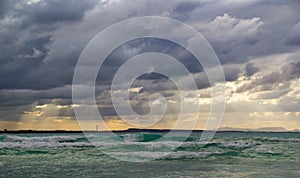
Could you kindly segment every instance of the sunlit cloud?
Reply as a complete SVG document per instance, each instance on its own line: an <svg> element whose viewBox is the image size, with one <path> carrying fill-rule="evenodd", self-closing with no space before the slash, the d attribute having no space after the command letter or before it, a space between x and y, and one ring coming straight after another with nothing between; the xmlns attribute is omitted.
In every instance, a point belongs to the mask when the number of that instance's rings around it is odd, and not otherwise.
<svg viewBox="0 0 300 178"><path fill-rule="evenodd" d="M77 130L81 129L94 130L96 125L101 129L105 129L98 120L88 121L80 128L77 123L74 108L89 108L92 103L88 103L90 97L82 93L82 104L72 104L72 83L74 68L82 50L89 41L98 33L107 27L124 19L133 17L155 15L174 18L188 24L202 33L215 51L221 62L225 77L226 94L226 108L222 122L220 127L250 128L269 127L282 127L291 130L300 128L299 112L300 100L300 27L299 5L295 2L289 1L276 2L252 1L248 0L208 1L203 0L199 3L193 3L193 7L189 9L185 8L189 1L153 1L136 3L135 1L76 1L75 2L28 0L9 3L9 8L0 13L0 47L1 51L0 60L0 129L52 129ZM204 129L207 121L212 103L212 93L210 84L205 72L200 64L196 63L188 52L177 46L165 41L154 39L139 39L120 46L109 56L99 72L103 78L97 78L95 93L99 111L110 129L117 130L135 127L139 127L140 118L124 114L124 117L135 121L136 125L131 125L118 117L111 100L111 94L115 95L119 104L123 106L126 101L121 96L125 93L129 93L130 104L134 111L144 114L148 112L151 105L154 109L161 108L165 101L158 97L150 98L156 93L161 93L167 104L166 115L161 121L155 114L148 122L157 124L150 128L170 128L174 126L180 109L180 105L184 104L186 108L184 115L186 124L197 120L196 129ZM139 54L151 51L165 53L177 58L189 70L196 81L198 91L178 91L172 81L162 77L154 75L149 71L145 71L147 77L136 79L129 90L124 90L121 85L115 90L111 91L110 85L116 71L127 59ZM176 69L169 69L182 82L186 82L187 76L179 74ZM168 31L169 35L177 37L176 34L191 35L179 30ZM89 89L90 84L80 86ZM195 112L194 106L200 110ZM183 124L182 129L187 127Z"/></svg>

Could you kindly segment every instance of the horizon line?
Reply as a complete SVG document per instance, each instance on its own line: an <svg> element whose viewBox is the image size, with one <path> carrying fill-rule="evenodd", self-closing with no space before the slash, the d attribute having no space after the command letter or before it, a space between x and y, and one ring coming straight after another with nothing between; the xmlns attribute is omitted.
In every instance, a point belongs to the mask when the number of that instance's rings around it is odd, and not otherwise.
<svg viewBox="0 0 300 178"><path fill-rule="evenodd" d="M268 128L258 128L254 129L246 128L245 129L241 128L222 128L214 130L210 130L198 129L194 130L184 129L162 129L134 128L130 128L122 130L35 130L31 129L23 130L24 129L18 130L10 130L6 129L0 130L0 134L7 133L73 133L95 132L135 132L148 131L152 131L157 132L162 131L166 132L167 131L184 131L201 132L205 131L216 132L300 132L300 130L296 129L292 130L287 130L283 128L285 130L259 130L262 129L272 129L272 127Z"/></svg>

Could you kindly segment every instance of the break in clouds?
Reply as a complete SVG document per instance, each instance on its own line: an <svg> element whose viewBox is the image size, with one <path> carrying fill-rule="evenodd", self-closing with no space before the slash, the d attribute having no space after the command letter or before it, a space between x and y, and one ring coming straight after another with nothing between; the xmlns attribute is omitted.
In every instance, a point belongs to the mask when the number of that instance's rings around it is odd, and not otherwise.
<svg viewBox="0 0 300 178"><path fill-rule="evenodd" d="M99 32L109 26L124 19L141 16L160 16L174 18L190 25L203 34L215 51L219 58L223 68L226 82L226 97L227 105L222 126L227 127L262 127L269 126L284 127L288 129L300 128L300 79L300 4L298 0L250 1L238 1L230 0L224 1L210 0L188 1L137 1L133 0L125 1L110 0L106 1L96 0L87 1L75 0L1 0L0 6L0 129L25 129L38 128L34 123L44 129L51 129L51 123L57 128L66 128L75 123L73 108L78 106L72 105L72 82L74 70L77 61L82 51L89 41ZM115 111L112 105L109 91L113 75L124 62L132 57L145 52L158 52L165 53L177 58L188 70L196 80L198 91L186 91L186 97L191 103L196 102L200 105L203 119L209 111L211 94L208 79L202 67L192 55L180 46L166 40L150 38L131 40L120 46L110 54L99 72L96 89L96 97L100 112L108 122L118 123ZM176 86L167 77L154 73L148 73L136 79L132 86L130 97L133 109L138 113L143 114L149 112L148 100L151 94L159 92L165 96L168 102L167 115L175 114L178 110ZM167 121L162 121L161 125L167 127L172 117ZM186 117L192 117L193 111L189 111ZM186 76L178 74L183 81ZM158 104L160 101L152 100Z"/></svg>

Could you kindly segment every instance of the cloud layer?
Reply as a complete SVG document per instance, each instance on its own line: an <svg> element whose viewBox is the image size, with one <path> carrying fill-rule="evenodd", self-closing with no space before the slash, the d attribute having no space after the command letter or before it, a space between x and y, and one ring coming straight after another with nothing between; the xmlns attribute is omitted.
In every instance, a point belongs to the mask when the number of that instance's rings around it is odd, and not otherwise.
<svg viewBox="0 0 300 178"><path fill-rule="evenodd" d="M147 1L141 2L136 0L122 1L110 1L94 0L90 1L70 0L63 1L57 0L17 0L7 1L0 1L0 127L18 128L16 122L30 122L35 119L54 120L74 120L71 89L73 75L77 60L85 46L95 35L108 26L127 18L149 15L161 16L174 18L190 25L202 33L216 52L222 64L226 80L228 108L226 112L231 113L245 112L247 116L255 117L254 112L270 112L295 113L299 112L300 100L300 32L300 4L298 0L250 1L205 1ZM96 90L98 104L103 116L112 116L106 120L114 119L115 113L109 94L110 85L113 75L126 60L138 54L146 52L158 52L165 53L177 58L191 73L196 80L198 89L201 97L191 91L185 95L193 102L199 101L203 112L209 112L210 100L210 88L207 76L200 65L189 52L172 42L159 39L145 38L131 41L117 48L106 60L99 73ZM149 109L148 98L152 93L161 92L165 96L168 102L168 113L175 113L178 109L176 88L171 81L160 75L150 73L137 79L132 86L141 90L132 93L132 106L137 113L146 113ZM292 114L283 115L283 117L291 118ZM243 125L243 118L236 119ZM177 76L184 80L186 76ZM45 108L35 107L45 105ZM300 123L294 127L300 128Z"/></svg>

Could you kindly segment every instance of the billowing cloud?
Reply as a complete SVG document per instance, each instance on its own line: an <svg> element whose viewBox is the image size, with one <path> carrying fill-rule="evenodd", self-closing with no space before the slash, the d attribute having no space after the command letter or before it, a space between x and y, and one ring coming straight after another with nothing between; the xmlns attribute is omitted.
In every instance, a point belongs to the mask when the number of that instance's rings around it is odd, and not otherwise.
<svg viewBox="0 0 300 178"><path fill-rule="evenodd" d="M263 26L264 24L261 18L257 17L255 17L248 19L241 19L237 18L226 13L222 16L218 16L211 22L206 26L205 27L205 34L209 35L209 38L215 41L222 42L226 42L228 43L236 41L243 41L249 43L249 44L254 43L257 41L259 31Z"/></svg>
<svg viewBox="0 0 300 178"><path fill-rule="evenodd" d="M228 112L249 112L253 113L258 110L295 112L299 109L300 99L297 85L300 74L299 48L300 40L300 16L299 12L300 4L297 0L282 1L278 0L270 1L181 1L177 0L140 2L136 0L122 1L111 1L93 0L89 1L71 0L62 1L56 0L49 1L43 0L2 0L0 4L0 121L17 121L24 117L29 121L31 116L46 120L51 119L61 123L66 119L70 121L75 118L72 109L71 85L75 66L81 52L89 41L99 32L109 26L124 19L147 15L154 15L175 18L192 26L202 33L216 52L222 64L226 81L227 90ZM194 77L201 97L200 103L202 108L209 112L210 85L206 74L202 67L190 53L172 42L159 39L144 38L129 42L117 48L106 60L99 73L96 89L97 101L100 110L107 119L115 117L115 112L111 102L109 90L113 75L123 63L133 56L146 52L158 52L168 54L178 59ZM177 88L166 77L153 73L149 73L137 79L131 87L140 89L131 93L132 107L139 113L145 113L149 112L148 97L155 92L161 92L166 98L169 103L168 114L176 111ZM198 95L194 94L188 94L189 101L195 102ZM180 81L185 81L187 76L176 74ZM48 105L44 108L36 108L35 105ZM160 100L155 100L154 103L159 104ZM255 118L255 113L250 116Z"/></svg>

